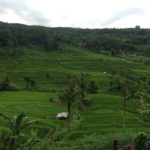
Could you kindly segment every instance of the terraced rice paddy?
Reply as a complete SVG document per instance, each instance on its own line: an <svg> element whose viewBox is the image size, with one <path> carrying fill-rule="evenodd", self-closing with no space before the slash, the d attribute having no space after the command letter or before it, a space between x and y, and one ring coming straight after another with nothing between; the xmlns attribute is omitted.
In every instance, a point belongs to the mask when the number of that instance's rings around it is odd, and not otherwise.
<svg viewBox="0 0 150 150"><path fill-rule="evenodd" d="M79 123L73 122L73 128L68 137L67 141L69 140L71 144L75 140L79 141L85 135L95 134L102 135L106 135L112 133L121 133L125 131L122 127L123 103L122 96L108 91L108 80L106 76L104 76L103 72L109 72L116 69L131 69L139 74L139 72L150 74L149 68L145 66L140 62L134 62L128 58L117 58L100 54L97 54L83 50L79 50L78 48L66 47L66 51L62 52L50 52L52 53L43 52L38 49L24 49L29 52L22 57L23 58L5 60L1 60L1 64L5 65L6 72L10 77L13 82L18 85L25 88L25 83L23 78L27 76L33 78L37 83L36 91L32 92L24 91L4 92L0 92L0 111L6 115L13 116L21 112L25 112L31 119L36 119L40 121L36 128L48 129L51 125L55 126L59 129L66 126L64 122L52 119L57 113L61 112L66 111L66 108L59 103L57 95L57 91L65 87L65 80L66 76L70 73L77 74L84 72L89 78L97 80L99 84L100 89L98 94L90 95L91 103L86 109ZM135 132L140 131L144 131L148 132L150 124L150 122L144 122L140 117L138 110L138 103L135 99L127 102L126 121L126 131L130 131ZM49 73L50 79L48 82L45 78L45 73ZM2 129L4 123L0 119L1 127ZM54 102L49 102L50 97L54 99Z"/></svg>

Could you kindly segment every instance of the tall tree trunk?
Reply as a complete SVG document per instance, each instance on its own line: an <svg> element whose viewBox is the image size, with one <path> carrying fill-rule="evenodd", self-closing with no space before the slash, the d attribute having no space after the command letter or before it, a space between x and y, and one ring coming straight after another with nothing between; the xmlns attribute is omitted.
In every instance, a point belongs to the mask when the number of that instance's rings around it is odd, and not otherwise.
<svg viewBox="0 0 150 150"><path fill-rule="evenodd" d="M124 110L123 115L123 127L125 130L125 121L126 117L125 119L126 115L126 101L127 101L125 96L123 102L124 100L123 108L123 112Z"/></svg>
<svg viewBox="0 0 150 150"><path fill-rule="evenodd" d="M67 115L68 119L67 117L68 128L68 132L70 129L70 123L71 111L71 103L69 99L68 101L67 107L68 111L68 117Z"/></svg>

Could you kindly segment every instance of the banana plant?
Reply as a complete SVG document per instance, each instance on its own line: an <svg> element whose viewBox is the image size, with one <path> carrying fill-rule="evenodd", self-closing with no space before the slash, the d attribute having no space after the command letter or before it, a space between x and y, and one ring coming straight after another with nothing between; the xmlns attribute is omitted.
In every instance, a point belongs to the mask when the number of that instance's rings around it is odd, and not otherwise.
<svg viewBox="0 0 150 150"><path fill-rule="evenodd" d="M33 124L38 123L38 121L36 120L29 121L27 118L27 117L23 112L19 114L20 115L15 116L12 118L10 118L6 116L2 113L0 113L1 118L2 117L7 121L8 127L12 132L14 136L18 136L22 130L29 126Z"/></svg>

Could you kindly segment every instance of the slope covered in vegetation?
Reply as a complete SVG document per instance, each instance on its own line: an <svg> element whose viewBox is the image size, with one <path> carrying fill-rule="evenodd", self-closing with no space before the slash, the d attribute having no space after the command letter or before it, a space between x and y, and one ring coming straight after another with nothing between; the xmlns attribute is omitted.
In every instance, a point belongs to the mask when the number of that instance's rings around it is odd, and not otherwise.
<svg viewBox="0 0 150 150"><path fill-rule="evenodd" d="M0 113L2 113L9 117L12 117L22 112L23 112L32 120L37 120L38 124L32 126L25 129L19 139L24 139L27 137L33 137L41 142L34 143L32 149L55 149L59 150L82 149L93 149L98 147L104 150L111 149L111 141L116 138L120 140L120 146L130 143L135 134L141 131L145 132L149 134L149 129L150 121L144 118L145 114L140 111L146 107L141 104L141 97L146 94L148 103L149 101L149 77L150 73L149 66L150 59L144 55L149 46L148 43L148 34L149 30L136 28L134 29L115 29L93 30L54 28L55 29L40 27L31 27L13 24L13 25L1 23L0 32L4 32L3 28L9 28L11 35L13 30L15 31L8 41L13 45L7 43L4 45L1 41L0 58L0 71L1 87L3 87L0 93ZM67 125L66 121L56 120L55 117L58 113L67 111L66 105L61 104L58 96L58 92L67 87L67 78L70 74L73 75L80 76L82 72L88 80L92 81L94 80L98 86L98 91L88 94L89 102L85 107L85 109L79 120L78 117L78 112L76 108L76 104L73 104L70 128L69 133L67 130ZM119 52L117 48L110 44L111 43L108 39L114 39L124 43L139 36L147 39L146 43L132 43L132 46L136 47L133 52L138 54L137 56L132 53L125 55ZM40 37L39 30L41 28L41 34L47 34L49 38L52 35L51 39L57 37L56 43L58 47L53 46L48 50L42 42L45 37L34 41L32 36L29 40L29 33L37 38L37 33ZM109 47L105 48L98 44L97 49L95 44L91 47L80 43L85 37L88 42L99 41L100 37L106 40L105 46L109 44L117 51L117 55L111 52ZM134 88L128 87L139 93L133 93L133 94L126 104L126 109L124 109L124 88L118 86L122 86L126 81L127 83L126 88L130 83ZM0 128L2 133L8 133L4 119L0 117ZM26 37L23 41L27 39L26 43L20 43L15 45L12 40L17 41L22 38L13 35L14 33L19 36L24 33L21 37ZM31 129L36 132L36 136L30 131ZM142 94L138 89L142 88L144 89ZM31 88L29 88L28 81L31 83ZM11 83L11 88L7 86ZM125 113L125 123L124 120L124 111ZM0 38L5 40L8 38ZM52 31L54 35L50 34ZM50 41L47 42L51 45ZM120 35L120 38L116 38ZM48 138L47 133L49 133Z"/></svg>
<svg viewBox="0 0 150 150"><path fill-rule="evenodd" d="M1 22L0 23L0 47L14 47L25 46L25 47L33 45L39 45L43 47L48 51L52 51L61 48L61 45L64 44L77 46L82 48L86 48L93 51L97 52L106 53L113 55L135 55L139 54L144 55L149 55L150 33L149 35L150 31L149 29L141 29L139 25L134 28L124 29L93 29L67 28L51 28L39 26L28 26L20 24L9 24ZM0 54L4 56L7 55L18 55L22 54L22 51L17 51L17 49L14 50L12 49L7 52L1 48L0 53Z"/></svg>

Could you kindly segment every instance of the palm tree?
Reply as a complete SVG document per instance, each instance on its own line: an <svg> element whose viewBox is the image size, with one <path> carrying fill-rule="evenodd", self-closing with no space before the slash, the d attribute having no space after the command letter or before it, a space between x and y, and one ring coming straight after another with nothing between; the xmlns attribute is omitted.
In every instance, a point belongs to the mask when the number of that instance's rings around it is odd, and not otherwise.
<svg viewBox="0 0 150 150"><path fill-rule="evenodd" d="M77 91L78 95L77 93L79 99L81 103L85 105L85 103L86 105L88 101L89 101L87 93L88 87L88 82L84 74L82 73L79 78L76 79L76 85Z"/></svg>
<svg viewBox="0 0 150 150"><path fill-rule="evenodd" d="M130 97L129 96L127 91L126 90L123 96L123 103L124 101L123 108L123 112L124 110L123 117L123 128L125 128L125 123L126 111L127 99L128 101Z"/></svg>
<svg viewBox="0 0 150 150"><path fill-rule="evenodd" d="M132 84L130 81L131 80L125 79L123 79L121 85L121 91L123 95L123 112L124 110L123 117L123 128L125 128L125 124L126 110L127 100L128 100L132 97L132 93L133 94L131 90Z"/></svg>
<svg viewBox="0 0 150 150"><path fill-rule="evenodd" d="M69 128L70 124L71 114L71 109L73 105L74 101L75 103L76 96L76 92L75 88L71 83L68 88L62 91L58 94L59 98L61 101L61 102L66 104L67 106L68 116L68 120L67 118L68 122L68 131L70 127Z"/></svg>
<svg viewBox="0 0 150 150"><path fill-rule="evenodd" d="M37 122L36 120L28 121L26 115L24 113L20 113L20 114L12 118L10 118L1 113L0 112L0 116L4 118L6 121L7 119L8 127L12 132L14 136L18 136L23 129L33 124L37 123Z"/></svg>
<svg viewBox="0 0 150 150"><path fill-rule="evenodd" d="M37 123L37 121L36 120L30 121L28 121L26 115L24 113L20 113L20 114L12 118L10 118L1 113L0 114L1 118L2 117L7 121L8 127L12 132L12 136L8 137L6 143L7 141L7 146L5 143L5 146L9 149L16 149L17 144L17 140L19 135L23 129L33 124Z"/></svg>

